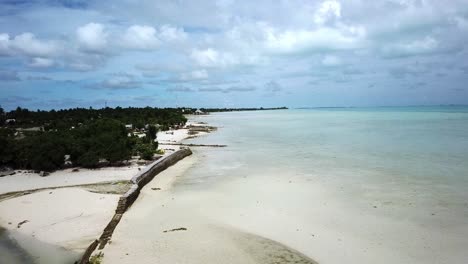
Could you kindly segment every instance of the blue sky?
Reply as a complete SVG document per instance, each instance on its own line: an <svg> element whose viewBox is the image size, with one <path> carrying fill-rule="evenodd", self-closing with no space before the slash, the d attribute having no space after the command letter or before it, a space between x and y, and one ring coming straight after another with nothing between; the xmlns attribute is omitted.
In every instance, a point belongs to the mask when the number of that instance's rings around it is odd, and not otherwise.
<svg viewBox="0 0 468 264"><path fill-rule="evenodd" d="M231 0L208 1L152 0L133 1L123 0L48 0L26 1L2 0L0 6L0 105L7 109L22 107L43 109L79 107L128 106L156 106L160 107L189 106L195 107L342 106L468 104L468 0L346 0L235 1Z"/></svg>

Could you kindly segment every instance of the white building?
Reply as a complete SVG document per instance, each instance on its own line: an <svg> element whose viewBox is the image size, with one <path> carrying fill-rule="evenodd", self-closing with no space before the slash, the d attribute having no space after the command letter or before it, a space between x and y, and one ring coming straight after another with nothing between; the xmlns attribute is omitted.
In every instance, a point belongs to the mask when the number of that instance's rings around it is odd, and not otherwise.
<svg viewBox="0 0 468 264"><path fill-rule="evenodd" d="M16 119L6 119L5 122L5 124L12 124L16 123Z"/></svg>

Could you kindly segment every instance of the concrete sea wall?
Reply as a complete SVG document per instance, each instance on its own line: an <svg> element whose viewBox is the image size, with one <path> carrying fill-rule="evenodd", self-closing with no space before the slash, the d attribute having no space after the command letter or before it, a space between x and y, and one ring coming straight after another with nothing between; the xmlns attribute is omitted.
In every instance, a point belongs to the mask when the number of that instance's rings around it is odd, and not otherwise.
<svg viewBox="0 0 468 264"><path fill-rule="evenodd" d="M114 216L105 228L99 239L94 241L87 249L81 259L78 263L83 264L89 263L89 259L91 255L96 248L103 249L111 237L115 229L126 210L132 205L137 198L142 188L153 179L158 174L184 158L192 154L191 149L185 148L187 149L181 149L150 164L131 179L133 184L129 190L125 194L120 197Z"/></svg>

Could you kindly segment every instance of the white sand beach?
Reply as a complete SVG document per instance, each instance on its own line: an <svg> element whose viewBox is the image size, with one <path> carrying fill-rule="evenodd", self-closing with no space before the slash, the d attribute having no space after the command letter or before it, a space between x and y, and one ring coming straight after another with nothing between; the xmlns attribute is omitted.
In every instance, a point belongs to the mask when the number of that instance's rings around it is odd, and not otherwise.
<svg viewBox="0 0 468 264"><path fill-rule="evenodd" d="M0 226L18 231L26 235L47 243L63 247L67 249L80 251L87 247L102 231L103 227L109 220L113 216L119 195L94 193L78 188L62 188L64 189L46 190L7 200L0 203Z"/></svg>
<svg viewBox="0 0 468 264"><path fill-rule="evenodd" d="M196 153L163 172L143 189L140 196L132 207L125 213L112 238L112 242L104 250L104 263L283 263L314 263L312 259L320 263L343 263L347 258L349 263L459 263L465 238L464 234L454 235L452 229L460 228L447 226L437 230L430 228L430 222L425 226L412 223L408 220L386 218L379 214L388 210L371 207L364 209L349 208L318 186L314 187L299 178L291 177L283 180L258 177L230 181L225 184L211 188L180 192L171 188L171 184L177 184L188 170L196 165ZM435 216L432 221L436 224L444 218ZM308 209L304 209L303 198L308 200ZM277 253L273 260L268 258L274 255L273 251ZM286 261L286 257L295 261ZM280 258L283 262L274 262ZM286 252L285 256L279 252Z"/></svg>
<svg viewBox="0 0 468 264"><path fill-rule="evenodd" d="M74 172L70 169L60 170L50 173L50 176L42 177L37 173L30 173L26 171L17 172L16 174L2 177L0 177L0 194L11 192L24 191L34 189L55 187L97 183L102 182L130 180L139 170L137 169L145 167L134 164L130 166L118 167L109 167L97 169L88 169L80 168L79 171Z"/></svg>
<svg viewBox="0 0 468 264"><path fill-rule="evenodd" d="M164 143L174 143L179 142L188 137L188 134L189 130L185 128L182 128L182 129L166 131L159 131L157 134L157 138L160 145L164 145Z"/></svg>
<svg viewBox="0 0 468 264"><path fill-rule="evenodd" d="M15 192L25 192L13 197L5 197L0 203L0 226L11 231L9 235L15 240L28 252L34 254L45 263L60 263L61 259L51 260L47 255L51 252L38 250L36 243L32 243L30 239L39 241L43 243L79 253L84 251L92 241L98 238L114 213L120 194L107 194L107 189L103 191L90 190L87 186L79 186L92 184L109 183L110 190L115 190L119 185L131 179L145 165L138 165L134 160L129 166L115 167L108 167L97 169L87 169L81 168L77 171L70 169L56 171L45 177L41 177L39 174L19 169L14 175L0 177L0 195ZM159 141L175 143L188 137L188 129L170 131L173 133L159 132L158 137ZM171 153L174 145L165 154ZM162 143L160 148L165 149ZM38 189L44 190L34 191Z"/></svg>
<svg viewBox="0 0 468 264"><path fill-rule="evenodd" d="M192 199L188 197L181 197L171 189L173 183L196 164L197 157L194 155L183 160L160 174L144 188L136 202L124 215L114 233L111 241L103 251L104 255L104 263L197 263L201 264L208 263L281 263L298 263L311 264L316 263L302 254L273 241L253 234L247 233L219 221L215 221L200 213L199 208L195 207L188 207L185 199ZM211 214L216 214L221 211L212 211ZM194 199L199 199L194 195Z"/></svg>

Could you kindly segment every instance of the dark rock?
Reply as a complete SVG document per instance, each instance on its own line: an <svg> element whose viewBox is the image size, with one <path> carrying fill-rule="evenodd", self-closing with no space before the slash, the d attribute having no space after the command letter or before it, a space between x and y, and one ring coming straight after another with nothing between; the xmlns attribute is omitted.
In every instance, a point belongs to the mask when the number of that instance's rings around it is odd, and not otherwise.
<svg viewBox="0 0 468 264"><path fill-rule="evenodd" d="M78 168L74 168L73 170L72 168L72 172L78 172L80 170Z"/></svg>
<svg viewBox="0 0 468 264"><path fill-rule="evenodd" d="M161 190L161 188L151 188L151 190Z"/></svg>

